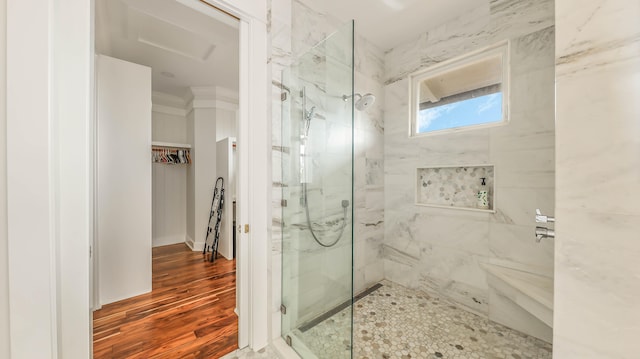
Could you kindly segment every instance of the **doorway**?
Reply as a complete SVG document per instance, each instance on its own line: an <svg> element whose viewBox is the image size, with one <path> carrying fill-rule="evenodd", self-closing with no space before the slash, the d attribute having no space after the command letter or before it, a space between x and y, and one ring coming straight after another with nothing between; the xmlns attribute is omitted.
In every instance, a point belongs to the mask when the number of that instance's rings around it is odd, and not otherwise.
<svg viewBox="0 0 640 359"><path fill-rule="evenodd" d="M224 345L206 354L215 356L238 347L234 238L235 178L233 174L238 126L239 56L239 20L225 13L207 6L206 11L189 5L200 4L196 1L96 0L95 42L96 46L96 115L97 119L96 192L96 262L94 266L94 355L140 355L151 358L160 345L165 355L168 347L184 355L185 350L202 350L210 339L220 342L220 337L207 328L223 326ZM212 254L203 254L203 249L213 243L216 218L210 219L215 180L224 173L226 189L223 216L220 226L218 253L213 264L208 260ZM154 337L156 344L138 345L146 340L136 339L131 330L143 337ZM220 155L220 146L226 143L229 148L224 159Z"/></svg>

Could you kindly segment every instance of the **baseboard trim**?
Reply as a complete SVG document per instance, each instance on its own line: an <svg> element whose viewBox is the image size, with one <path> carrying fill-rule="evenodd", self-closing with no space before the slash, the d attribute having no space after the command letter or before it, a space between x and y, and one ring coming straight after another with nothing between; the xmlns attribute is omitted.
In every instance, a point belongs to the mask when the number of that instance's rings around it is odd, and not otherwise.
<svg viewBox="0 0 640 359"><path fill-rule="evenodd" d="M278 356L279 358L288 359L300 359L301 357L289 346L285 342L281 337L279 337L272 341L272 347ZM314 354L312 358L317 358Z"/></svg>
<svg viewBox="0 0 640 359"><path fill-rule="evenodd" d="M157 247L174 244L182 243L187 241L185 235L175 235L171 236L166 236L162 237L152 238L152 247Z"/></svg>
<svg viewBox="0 0 640 359"><path fill-rule="evenodd" d="M193 251L203 251L204 247L204 243L202 242L195 242L192 238L187 235L185 239L185 244Z"/></svg>
<svg viewBox="0 0 640 359"><path fill-rule="evenodd" d="M193 250L194 245L194 241L190 236L186 235L185 238L185 243L189 248Z"/></svg>

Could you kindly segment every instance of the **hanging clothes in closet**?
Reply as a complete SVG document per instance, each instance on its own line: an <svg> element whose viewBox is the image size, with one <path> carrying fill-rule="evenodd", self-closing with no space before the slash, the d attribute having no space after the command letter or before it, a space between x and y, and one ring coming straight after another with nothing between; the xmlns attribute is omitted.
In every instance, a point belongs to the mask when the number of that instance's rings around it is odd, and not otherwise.
<svg viewBox="0 0 640 359"><path fill-rule="evenodd" d="M158 146L154 146L152 149L152 162L156 163L177 164L191 164L190 150L185 148L175 148Z"/></svg>

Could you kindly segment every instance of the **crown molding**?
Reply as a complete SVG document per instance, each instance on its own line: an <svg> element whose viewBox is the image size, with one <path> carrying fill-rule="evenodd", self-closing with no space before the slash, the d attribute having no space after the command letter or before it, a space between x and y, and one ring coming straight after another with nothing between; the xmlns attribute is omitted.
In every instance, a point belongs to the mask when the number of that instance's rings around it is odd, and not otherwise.
<svg viewBox="0 0 640 359"><path fill-rule="evenodd" d="M152 112L165 114L183 117L185 117L188 113L187 109L183 108L174 107L163 105L161 105L153 103L152 106Z"/></svg>
<svg viewBox="0 0 640 359"><path fill-rule="evenodd" d="M181 108L185 108L186 102L183 97L169 94L167 93L156 91L152 91L152 103L155 104L173 107Z"/></svg>
<svg viewBox="0 0 640 359"><path fill-rule="evenodd" d="M156 91L152 91L152 112L167 114L176 116L180 116L185 117L188 113L185 102L183 97L173 95Z"/></svg>
<svg viewBox="0 0 640 359"><path fill-rule="evenodd" d="M183 99L187 106L187 113L188 113L197 108L211 108L222 109L230 111L238 111L238 92L225 88L217 86L212 86L210 87L190 87Z"/></svg>

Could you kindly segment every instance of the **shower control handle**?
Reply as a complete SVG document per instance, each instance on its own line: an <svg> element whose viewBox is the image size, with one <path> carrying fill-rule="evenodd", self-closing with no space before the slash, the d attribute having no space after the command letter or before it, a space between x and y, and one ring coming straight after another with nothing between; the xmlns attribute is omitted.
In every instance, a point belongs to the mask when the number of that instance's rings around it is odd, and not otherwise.
<svg viewBox="0 0 640 359"><path fill-rule="evenodd" d="M535 229L536 241L537 242L539 243L543 238L555 238L555 230L544 227L539 227L538 225Z"/></svg>
<svg viewBox="0 0 640 359"><path fill-rule="evenodd" d="M536 223L548 223L555 222L555 218L551 216L543 215L540 210L541 209L536 209L536 213L535 217Z"/></svg>

